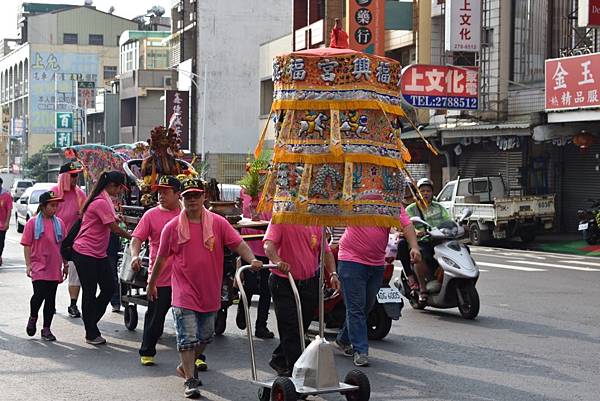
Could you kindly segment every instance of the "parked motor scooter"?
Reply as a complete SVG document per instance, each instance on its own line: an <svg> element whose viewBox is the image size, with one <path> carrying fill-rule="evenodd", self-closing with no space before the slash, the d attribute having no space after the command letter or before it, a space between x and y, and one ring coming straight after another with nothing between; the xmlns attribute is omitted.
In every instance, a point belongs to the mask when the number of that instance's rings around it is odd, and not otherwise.
<svg viewBox="0 0 600 401"><path fill-rule="evenodd" d="M597 245L600 241L600 228L598 224L598 215L600 212L600 200L588 199L586 200L591 203L590 209L579 209L577 213L579 220L578 231L582 232L583 238L589 245Z"/></svg>
<svg viewBox="0 0 600 401"><path fill-rule="evenodd" d="M384 267L384 277L377 297L377 301L368 316L367 323L368 340L380 340L387 336L391 328L392 320L398 320L401 316L401 311L404 305L404 302L398 290L390 285L394 270L393 262L395 257L386 257L386 263ZM325 311L324 321L327 329L341 328L345 320L346 312L344 301L341 291L336 291L330 288L326 288L324 305ZM330 275L325 271L325 282L330 283ZM318 321L318 308L314 314L313 321Z"/></svg>
<svg viewBox="0 0 600 401"><path fill-rule="evenodd" d="M394 284L409 301L412 307L416 309L423 309L428 306L439 308L451 308L458 307L462 316L467 319L473 319L479 314L480 302L478 293L475 286L479 276L479 270L467 246L458 241L466 235L463 225L452 221L445 222L438 227L434 228L418 217L412 217L411 221L425 226L427 230L426 236L431 241L434 248L434 259L442 270L441 279L437 278L440 285L434 286L440 289L436 292L430 292L426 302L419 302L418 292L410 288L406 272L402 271L400 277L395 279ZM472 212L466 208L458 222L463 224Z"/></svg>

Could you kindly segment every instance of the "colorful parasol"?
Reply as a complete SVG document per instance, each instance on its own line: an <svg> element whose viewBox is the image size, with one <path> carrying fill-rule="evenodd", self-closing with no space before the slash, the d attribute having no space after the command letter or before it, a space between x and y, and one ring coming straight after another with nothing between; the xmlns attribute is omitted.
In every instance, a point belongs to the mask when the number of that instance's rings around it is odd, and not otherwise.
<svg viewBox="0 0 600 401"><path fill-rule="evenodd" d="M121 154L126 156L128 160L133 159L142 159L148 157L149 153L150 147L146 141L140 141L130 144L124 143L110 146L114 151Z"/></svg>
<svg viewBox="0 0 600 401"><path fill-rule="evenodd" d="M348 49L325 48L298 52L276 57L273 64L274 100L271 112L274 116L276 137L272 165L267 178L259 209L264 211L273 209L273 222L280 223L319 225L338 225L397 226L405 186L404 163L410 160L410 154L400 138L400 118L405 116L401 103L399 87L402 66L394 60L365 54ZM254 153L261 154L266 128Z"/></svg>
<svg viewBox="0 0 600 401"><path fill-rule="evenodd" d="M123 163L128 160L127 156L117 152L111 148L107 146L95 144L86 144L73 146L64 150L65 158L69 160L78 160L84 167L86 175L95 183L103 171L107 171L114 170L123 172Z"/></svg>

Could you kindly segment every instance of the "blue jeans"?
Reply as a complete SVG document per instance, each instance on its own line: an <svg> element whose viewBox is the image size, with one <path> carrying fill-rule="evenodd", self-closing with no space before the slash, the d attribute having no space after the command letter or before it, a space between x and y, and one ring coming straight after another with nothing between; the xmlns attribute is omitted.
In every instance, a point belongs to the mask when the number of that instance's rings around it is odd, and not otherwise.
<svg viewBox="0 0 600 401"><path fill-rule="evenodd" d="M339 261L338 272L346 307L346 318L344 324L337 337L338 341L347 344L351 344L354 351L363 354L368 354L367 318L370 311L375 303L377 294L382 283L384 271L384 266L369 266L354 262L344 261Z"/></svg>
<svg viewBox="0 0 600 401"><path fill-rule="evenodd" d="M217 312L199 312L179 307L173 306L172 313L175 321L177 344L177 348L179 352L194 349L197 344L207 344L211 342L214 331L215 321Z"/></svg>

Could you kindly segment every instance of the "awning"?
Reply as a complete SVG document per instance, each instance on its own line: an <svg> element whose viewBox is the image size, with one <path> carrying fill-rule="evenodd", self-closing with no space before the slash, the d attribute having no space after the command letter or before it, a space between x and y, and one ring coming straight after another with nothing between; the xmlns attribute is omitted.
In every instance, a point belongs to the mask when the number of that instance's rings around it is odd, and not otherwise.
<svg viewBox="0 0 600 401"><path fill-rule="evenodd" d="M420 130L421 135L426 138L437 137L439 132L439 129L435 128L425 128ZM401 139L403 140L414 139L420 139L421 137L417 132L416 130L409 130L411 131L402 132L401 135Z"/></svg>
<svg viewBox="0 0 600 401"><path fill-rule="evenodd" d="M486 124L460 125L450 128L439 128L442 139L442 145L457 143L463 138L484 137L509 136L531 136L531 128L529 123L503 123L499 124Z"/></svg>
<svg viewBox="0 0 600 401"><path fill-rule="evenodd" d="M534 127L533 132L533 139L538 142L547 141L567 136L574 136L584 130L591 133L600 133L600 123L592 123L588 122L586 123L563 123L542 125Z"/></svg>

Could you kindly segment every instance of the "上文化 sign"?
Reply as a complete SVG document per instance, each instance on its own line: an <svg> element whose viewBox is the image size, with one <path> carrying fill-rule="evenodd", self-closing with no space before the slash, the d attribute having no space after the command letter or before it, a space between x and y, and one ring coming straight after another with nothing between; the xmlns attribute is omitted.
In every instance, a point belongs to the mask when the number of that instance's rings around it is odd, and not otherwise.
<svg viewBox="0 0 600 401"><path fill-rule="evenodd" d="M181 141L180 148L183 150L189 150L189 98L189 91L166 90L165 93L165 121L167 122L167 126L173 128L180 136Z"/></svg>
<svg viewBox="0 0 600 401"><path fill-rule="evenodd" d="M349 39L350 48L364 53L384 56L385 12L385 0L347 0L347 13L346 17Z"/></svg>
<svg viewBox="0 0 600 401"><path fill-rule="evenodd" d="M479 76L477 67L468 67L425 65L416 64L407 67L403 70L400 83L402 96L404 100L414 107L421 108L448 109L459 109L476 110L478 106L478 82Z"/></svg>
<svg viewBox="0 0 600 401"><path fill-rule="evenodd" d="M600 0L578 0L578 26L583 27L600 27Z"/></svg>
<svg viewBox="0 0 600 401"><path fill-rule="evenodd" d="M562 110L586 108L600 107L600 54L599 53L556 59L548 59L545 63L545 110Z"/></svg>
<svg viewBox="0 0 600 401"><path fill-rule="evenodd" d="M445 50L457 52L478 52L480 49L481 25L481 1L477 0L446 0L445 29Z"/></svg>

